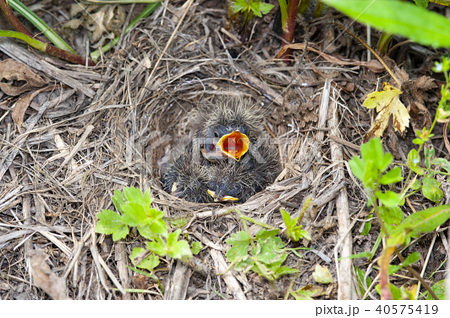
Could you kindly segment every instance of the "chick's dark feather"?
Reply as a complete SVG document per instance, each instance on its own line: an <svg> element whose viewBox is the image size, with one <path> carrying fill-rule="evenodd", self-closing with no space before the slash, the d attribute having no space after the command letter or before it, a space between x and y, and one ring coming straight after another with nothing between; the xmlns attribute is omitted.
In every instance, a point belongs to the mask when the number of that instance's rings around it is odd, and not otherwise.
<svg viewBox="0 0 450 318"><path fill-rule="evenodd" d="M169 193L180 198L183 198L188 201L202 203L211 202L212 198L207 194L207 184L209 177L206 165L202 164L202 159L198 156L193 156L193 145L192 142L184 146L184 152L176 151L170 160L165 171L162 173L162 181L164 190Z"/></svg>
<svg viewBox="0 0 450 318"><path fill-rule="evenodd" d="M213 191L215 199L219 201L221 198L228 197L238 198L240 202L245 202L252 196L264 189L273 182L281 171L281 167L278 159L278 155L274 146L269 143L269 139L254 146L248 155L240 163L233 160L225 160L219 161L215 164L210 166L208 170L208 190Z"/></svg>
<svg viewBox="0 0 450 318"><path fill-rule="evenodd" d="M215 103L207 102L199 106L198 110L194 114L193 124L197 132L196 137L213 139L218 138L237 130L248 136L252 143L264 132L263 127L263 116L261 108L252 103L250 99L236 98L231 98L219 98Z"/></svg>

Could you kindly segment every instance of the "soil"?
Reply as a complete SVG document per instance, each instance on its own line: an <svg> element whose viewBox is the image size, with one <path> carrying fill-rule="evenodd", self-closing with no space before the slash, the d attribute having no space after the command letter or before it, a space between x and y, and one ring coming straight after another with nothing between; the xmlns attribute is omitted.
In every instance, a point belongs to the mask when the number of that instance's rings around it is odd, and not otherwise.
<svg viewBox="0 0 450 318"><path fill-rule="evenodd" d="M293 299L294 291L309 291L313 299L380 299L377 290L381 244L370 258L344 259L348 255L372 251L380 234L379 224L371 215L361 183L349 170L348 161L359 152L359 146L366 141L376 113L362 106L367 94L382 89L383 82L397 84L375 58L368 64L368 50L355 38L336 26L336 21L366 42L366 27L331 9L316 18L299 16L294 38L293 60L288 64L275 57L282 47L276 8L262 18L251 19L244 28L240 17L228 17L226 1L214 0L168 1L121 39L115 48L102 54L96 67L77 66L37 52L16 41L0 38L0 63L11 58L19 64L28 66L31 73L22 78L2 76L1 82L13 90L0 89L1 184L0 199L0 299ZM264 125L278 147L283 170L274 184L243 203L196 204L175 197L162 190L158 161L170 151L176 141L193 135L188 121L190 112L205 101L228 95L245 96L260 104L266 113ZM113 241L111 236L96 233L97 214L104 209L114 209L111 197L115 191L131 186L150 191L154 208L164 211L168 221L187 219L181 231L186 239L203 243L201 250L189 264L165 256L155 272L135 271L129 257L134 247L144 247L146 240L133 230L125 240ZM415 44L394 35L384 60L403 85L401 99L411 115L411 124L403 134L396 132L391 122L382 137L384 150L392 153L396 163L403 165L404 176L408 173L406 161L409 150L414 147L415 131L431 125L439 100L443 78L431 71L444 52ZM24 1L37 7L36 13L82 55L109 41L143 10L144 4L86 8L75 14L70 1ZM227 241L233 233L243 230L243 221L233 209L251 218L283 230L279 236L288 248L300 248L289 254L284 265L298 269L297 275L285 275L271 282L252 271L237 272L226 259ZM412 266L430 286L445 278L448 221L435 232L419 236L400 252L405 257L418 251L421 257ZM303 213L302 225L312 238L293 242L284 234L280 208L297 217ZM405 215L436 205L418 192L408 198L401 208ZM437 124L432 141L437 157L449 159L444 124ZM396 287L410 288L419 282L404 268L389 277ZM332 283L317 283L313 275L317 265L325 266L331 274ZM444 205L449 201L447 178L441 178ZM370 279L361 289L356 278L359 269ZM372 28L370 45L375 48L381 33ZM254 235L262 227L247 221L250 233ZM0 29L13 29L1 15ZM44 39L37 29L23 22L40 39ZM367 235L361 232L367 222L373 225ZM393 190L400 190L403 185L400 181ZM395 257L390 264L400 264ZM15 65L11 74L18 73Z"/></svg>

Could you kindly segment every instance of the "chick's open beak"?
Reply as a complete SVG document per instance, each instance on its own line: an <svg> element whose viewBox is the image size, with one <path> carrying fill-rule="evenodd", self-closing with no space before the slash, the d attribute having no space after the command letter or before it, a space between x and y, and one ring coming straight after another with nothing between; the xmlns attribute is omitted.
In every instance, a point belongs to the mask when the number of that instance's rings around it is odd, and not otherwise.
<svg viewBox="0 0 450 318"><path fill-rule="evenodd" d="M207 190L208 194L212 196L215 202L226 202L237 201L240 199L235 197L230 196L216 197L216 195L215 191L209 190L209 189Z"/></svg>
<svg viewBox="0 0 450 318"><path fill-rule="evenodd" d="M225 135L220 138L217 144L221 151L227 156L239 161L242 156L248 151L250 142L248 137L244 134L237 130Z"/></svg>

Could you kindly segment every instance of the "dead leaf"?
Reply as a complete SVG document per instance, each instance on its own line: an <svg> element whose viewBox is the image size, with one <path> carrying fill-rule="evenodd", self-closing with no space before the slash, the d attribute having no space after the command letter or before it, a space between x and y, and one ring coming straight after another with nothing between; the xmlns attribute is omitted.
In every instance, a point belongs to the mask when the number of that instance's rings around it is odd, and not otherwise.
<svg viewBox="0 0 450 318"><path fill-rule="evenodd" d="M385 82L383 85L383 91L370 93L367 97L363 104L363 106L370 109L375 107L378 113L378 114L373 125L367 134L368 139L375 137L381 137L389 122L391 114L393 118L393 123L395 131L404 132L409 123L409 119L410 117L406 108L400 100L399 95L403 93L401 91Z"/></svg>
<svg viewBox="0 0 450 318"><path fill-rule="evenodd" d="M68 299L66 292L66 284L65 279L58 276L52 271L46 261L49 256L40 250L36 249L29 252L27 256L30 260L31 271L33 283L36 287L40 288L48 294L52 298L56 300L63 300Z"/></svg>
<svg viewBox="0 0 450 318"><path fill-rule="evenodd" d="M409 113L411 117L411 124L414 130L414 131L418 130L422 130L424 126L428 129L431 127L432 121L431 115L427 108L422 104L418 102L415 101L408 107Z"/></svg>
<svg viewBox="0 0 450 318"><path fill-rule="evenodd" d="M35 97L43 91L47 90L48 88L49 87L44 87L22 97L16 102L15 106L11 115L15 124L19 127L21 127L25 113L27 109Z"/></svg>
<svg viewBox="0 0 450 318"><path fill-rule="evenodd" d="M47 84L48 84L49 80L38 75L32 71L24 64L16 61L12 59L8 59L0 62L0 89L6 94L12 96L17 96L25 92L38 88L42 87Z"/></svg>

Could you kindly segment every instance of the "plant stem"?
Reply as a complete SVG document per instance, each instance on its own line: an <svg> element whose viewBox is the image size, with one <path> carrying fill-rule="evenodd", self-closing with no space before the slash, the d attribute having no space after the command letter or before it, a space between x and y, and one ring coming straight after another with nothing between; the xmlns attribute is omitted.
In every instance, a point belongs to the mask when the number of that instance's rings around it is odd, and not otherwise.
<svg viewBox="0 0 450 318"><path fill-rule="evenodd" d="M20 32L12 31L0 30L0 36L8 37L12 38L16 38L24 41L32 47L40 51L62 59L71 62L83 65L87 64L86 63L86 59L82 57L55 47L49 44L40 41L25 34ZM92 60L88 59L87 61L89 66L95 66L95 64Z"/></svg>
<svg viewBox="0 0 450 318"><path fill-rule="evenodd" d="M1 36L6 36L15 38L23 40L31 46L43 52L70 62L79 64L84 65L95 66L95 64L92 60L84 58L73 53L62 50L51 45L40 41L34 38L33 34L27 30L14 14L11 8L7 3L6 0L0 0L0 7L4 13L8 20L14 27L18 32L1 30L3 35ZM17 34L19 33L23 35Z"/></svg>
<svg viewBox="0 0 450 318"><path fill-rule="evenodd" d="M383 32L377 44L377 49L380 54L385 54L387 50L387 48L393 36L393 34Z"/></svg>
<svg viewBox="0 0 450 318"><path fill-rule="evenodd" d="M9 22L11 23L16 30L30 37L34 37L32 33L25 28L25 27L19 20L15 15L11 8L7 3L6 0L0 0L0 7L4 13Z"/></svg>
<svg viewBox="0 0 450 318"><path fill-rule="evenodd" d="M57 47L66 51L71 52L75 54L76 52L61 38L41 19L32 11L29 9L18 0L9 0L9 4L11 8L15 10L23 16L29 21L38 29Z"/></svg>
<svg viewBox="0 0 450 318"><path fill-rule="evenodd" d="M283 42L282 46L284 46L292 43L294 36L296 18L298 13L300 0L288 0L287 9L287 19L286 24L282 25L283 31ZM292 64L292 49L287 49L281 57L286 64Z"/></svg>

